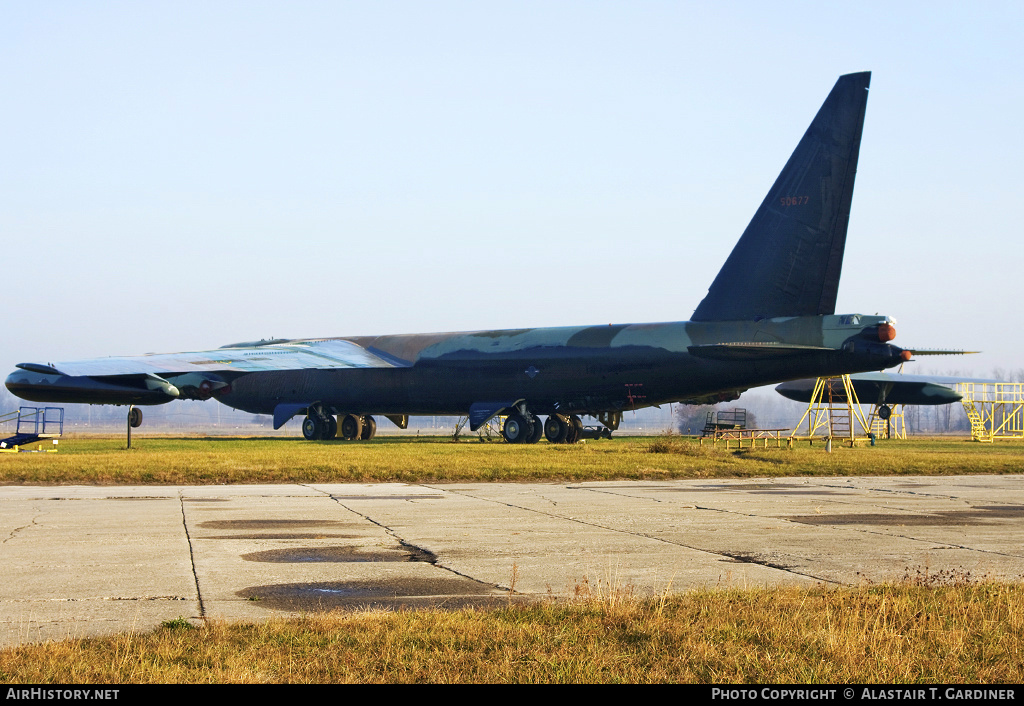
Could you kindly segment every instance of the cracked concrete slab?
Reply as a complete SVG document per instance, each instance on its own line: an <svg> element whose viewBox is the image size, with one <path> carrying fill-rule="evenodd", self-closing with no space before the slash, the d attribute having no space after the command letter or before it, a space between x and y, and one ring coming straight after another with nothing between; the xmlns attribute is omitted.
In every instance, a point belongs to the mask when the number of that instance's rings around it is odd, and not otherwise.
<svg viewBox="0 0 1024 706"><path fill-rule="evenodd" d="M0 587L0 645L151 629L173 618L255 620L322 609L481 605L508 599L510 587L525 597L627 591L641 595L711 586L846 584L898 580L925 572L1021 580L1024 574L1024 476L928 478L833 478L531 484L344 484L164 487L0 487L0 556L6 575Z"/></svg>

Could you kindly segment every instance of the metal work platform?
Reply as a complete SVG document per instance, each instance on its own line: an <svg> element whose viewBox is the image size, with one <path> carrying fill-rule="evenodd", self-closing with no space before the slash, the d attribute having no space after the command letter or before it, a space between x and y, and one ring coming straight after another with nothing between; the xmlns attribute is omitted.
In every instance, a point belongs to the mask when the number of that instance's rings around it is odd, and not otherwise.
<svg viewBox="0 0 1024 706"><path fill-rule="evenodd" d="M714 435L716 432L726 430L737 430L746 429L746 420L747 416L746 409L742 408L733 408L724 410L713 410L708 412L707 415L704 428L701 435L703 437Z"/></svg>
<svg viewBox="0 0 1024 706"><path fill-rule="evenodd" d="M963 382L957 383L955 390L962 395L962 403L971 425L972 439L981 442L1010 439L1024 439L1024 383L984 382Z"/></svg>
<svg viewBox="0 0 1024 706"><path fill-rule="evenodd" d="M724 442L727 449L732 448L735 442L735 448L740 449L745 447L754 448L758 445L767 448L771 440L775 446L781 448L784 439L790 448L794 439L783 435L789 432L789 428L759 429L736 428L732 429L719 429L704 432L698 441L699 445L703 445L704 439L710 437L714 446L720 441Z"/></svg>
<svg viewBox="0 0 1024 706"><path fill-rule="evenodd" d="M15 424L15 433L0 440L0 452L14 453L19 452L57 452L58 437L63 433L64 409L59 407L20 407L19 410L0 415L0 424Z"/></svg>
<svg viewBox="0 0 1024 706"><path fill-rule="evenodd" d="M793 440L805 440L809 441L834 439L853 446L858 442L871 440L872 427L864 416L855 390L849 375L844 375L839 377L827 378L818 378L807 409L789 437ZM801 433L801 428L806 423L806 433Z"/></svg>

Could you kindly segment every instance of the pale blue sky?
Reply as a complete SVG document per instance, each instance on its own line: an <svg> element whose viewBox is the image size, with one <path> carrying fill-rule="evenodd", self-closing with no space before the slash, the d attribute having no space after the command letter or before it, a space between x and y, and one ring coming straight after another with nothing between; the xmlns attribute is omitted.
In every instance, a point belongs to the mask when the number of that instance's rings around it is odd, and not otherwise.
<svg viewBox="0 0 1024 706"><path fill-rule="evenodd" d="M838 75L871 69L873 76L838 307L841 312L887 313L899 320L897 345L982 349L985 355L923 362L929 368L1021 368L1024 249L1020 243L1024 6L1020 2L823 4L819 2L338 2L0 2L0 224L9 322L0 340L0 371L21 362L210 348L240 340L688 319Z"/></svg>

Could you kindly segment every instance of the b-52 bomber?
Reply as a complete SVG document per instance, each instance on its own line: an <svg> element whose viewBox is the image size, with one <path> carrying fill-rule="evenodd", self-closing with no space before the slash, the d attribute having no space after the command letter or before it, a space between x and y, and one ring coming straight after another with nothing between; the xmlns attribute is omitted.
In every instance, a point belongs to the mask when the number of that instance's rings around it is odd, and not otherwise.
<svg viewBox="0 0 1024 706"><path fill-rule="evenodd" d="M372 439L378 414L405 428L410 415L467 415L474 431L496 416L504 416L503 436L509 443L574 442L586 435L581 417L594 416L602 426L588 429L604 435L617 428L624 411L676 402L697 404L733 400L747 388L791 380L882 370L908 360L913 352L890 344L895 335L894 320L884 315L834 314L870 79L867 71L839 78L689 321L442 333L260 341L230 345L208 351L107 358L61 363L21 363L5 382L13 394L31 401L153 406L179 399L210 399L250 413L273 415L275 429L297 415L304 415L302 430L306 439Z"/></svg>

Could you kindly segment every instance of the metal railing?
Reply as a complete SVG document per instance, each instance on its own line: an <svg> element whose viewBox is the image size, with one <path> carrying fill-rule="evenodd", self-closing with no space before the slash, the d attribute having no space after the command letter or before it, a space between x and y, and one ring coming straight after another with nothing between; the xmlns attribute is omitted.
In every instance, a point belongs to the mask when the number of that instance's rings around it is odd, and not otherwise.
<svg viewBox="0 0 1024 706"><path fill-rule="evenodd" d="M0 424L11 423L16 425L15 434L33 434L39 436L60 436L63 432L64 409L60 407L30 407L24 406L15 411L0 415Z"/></svg>

